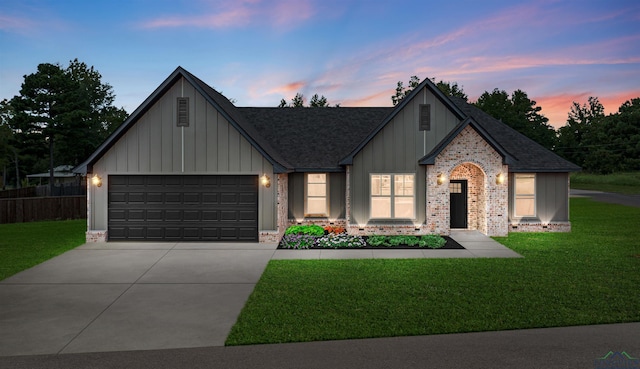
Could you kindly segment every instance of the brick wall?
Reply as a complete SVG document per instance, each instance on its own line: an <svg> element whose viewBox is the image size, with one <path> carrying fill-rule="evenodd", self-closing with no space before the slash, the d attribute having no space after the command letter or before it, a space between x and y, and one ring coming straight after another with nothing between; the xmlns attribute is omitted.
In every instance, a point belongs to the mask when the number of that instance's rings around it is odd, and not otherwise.
<svg viewBox="0 0 640 369"><path fill-rule="evenodd" d="M490 236L506 236L508 232L508 185L507 180L501 184L496 184L496 178L499 173L508 174L508 166L502 164L502 157L471 127L467 125L435 159L435 165L427 165L427 189L426 228L429 233L442 234L449 234L450 219L448 179L467 179L469 187L468 192L469 214L468 218L469 228L478 230ZM437 183L438 174L443 174L447 180L442 185Z"/></svg>

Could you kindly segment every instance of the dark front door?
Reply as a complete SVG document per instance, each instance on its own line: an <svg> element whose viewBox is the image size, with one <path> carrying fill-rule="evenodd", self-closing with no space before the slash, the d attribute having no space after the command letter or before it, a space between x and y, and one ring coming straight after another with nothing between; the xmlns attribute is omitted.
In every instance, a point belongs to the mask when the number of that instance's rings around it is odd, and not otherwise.
<svg viewBox="0 0 640 369"><path fill-rule="evenodd" d="M258 177L238 175L110 175L108 187L108 240L185 241L258 241Z"/></svg>
<svg viewBox="0 0 640 369"><path fill-rule="evenodd" d="M449 184L450 194L450 228L467 228L467 180L451 180Z"/></svg>

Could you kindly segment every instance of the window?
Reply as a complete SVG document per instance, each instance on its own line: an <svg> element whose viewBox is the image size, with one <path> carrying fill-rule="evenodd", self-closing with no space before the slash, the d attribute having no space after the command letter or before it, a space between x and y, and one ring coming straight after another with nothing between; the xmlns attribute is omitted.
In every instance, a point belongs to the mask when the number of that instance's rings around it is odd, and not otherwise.
<svg viewBox="0 0 640 369"><path fill-rule="evenodd" d="M411 219L415 218L415 205L414 174L371 174L371 218L386 219Z"/></svg>
<svg viewBox="0 0 640 369"><path fill-rule="evenodd" d="M328 180L326 173L309 173L305 175L305 216L318 217L324 217L328 216Z"/></svg>
<svg viewBox="0 0 640 369"><path fill-rule="evenodd" d="M515 174L515 217L536 217L535 194L535 189L536 185L535 180L535 174Z"/></svg>

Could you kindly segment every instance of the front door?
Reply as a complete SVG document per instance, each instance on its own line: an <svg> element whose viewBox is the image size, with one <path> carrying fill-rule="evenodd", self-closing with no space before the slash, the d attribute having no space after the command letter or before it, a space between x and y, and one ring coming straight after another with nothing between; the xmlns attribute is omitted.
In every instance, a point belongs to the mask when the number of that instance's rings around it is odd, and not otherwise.
<svg viewBox="0 0 640 369"><path fill-rule="evenodd" d="M450 228L467 228L467 211L468 213L467 204L467 180L451 180L449 184L450 196Z"/></svg>

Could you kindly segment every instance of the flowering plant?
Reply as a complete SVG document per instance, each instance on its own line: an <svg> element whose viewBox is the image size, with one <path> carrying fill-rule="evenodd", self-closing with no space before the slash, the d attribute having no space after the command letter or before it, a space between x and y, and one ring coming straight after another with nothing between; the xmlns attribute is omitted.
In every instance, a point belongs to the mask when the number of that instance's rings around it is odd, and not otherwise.
<svg viewBox="0 0 640 369"><path fill-rule="evenodd" d="M281 247L287 249L308 249L313 246L315 241L316 237L310 235L300 234L289 234L283 236L281 242Z"/></svg>
<svg viewBox="0 0 640 369"><path fill-rule="evenodd" d="M330 233L318 239L316 243L317 247L326 248L361 248L367 246L363 238L359 236L349 235L343 233L337 234Z"/></svg>

